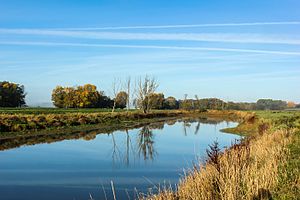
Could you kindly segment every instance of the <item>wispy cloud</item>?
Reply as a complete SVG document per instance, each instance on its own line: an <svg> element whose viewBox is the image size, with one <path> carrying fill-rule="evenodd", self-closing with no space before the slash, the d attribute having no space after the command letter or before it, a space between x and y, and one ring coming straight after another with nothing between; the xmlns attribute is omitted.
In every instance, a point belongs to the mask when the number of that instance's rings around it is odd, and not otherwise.
<svg viewBox="0 0 300 200"><path fill-rule="evenodd" d="M300 80L299 79L300 70L286 70L284 71L280 70L282 71L264 72L249 73L241 74L233 74L229 75L227 74L223 76L219 76L203 77L199 78L199 77L186 80L187 83L194 84L197 82L201 82L227 80L249 81L255 82L257 81L261 81L275 79L281 79L288 80L291 78L295 78L296 80Z"/></svg>
<svg viewBox="0 0 300 200"><path fill-rule="evenodd" d="M179 28L190 28L209 27L223 27L242 26L256 26L275 25L300 25L300 21L291 21L285 22L281 21L283 22L256 22L236 23L223 23L203 24L187 24L167 25L150 25L130 26L125 26L105 27L95 27L75 28L62 28L59 30L112 30L131 29L160 29Z"/></svg>
<svg viewBox="0 0 300 200"><path fill-rule="evenodd" d="M114 32L103 32L81 31L65 31L57 30L35 29L0 29L0 34L9 34L26 35L49 36L55 36L76 38L89 39L112 40L161 40L184 41L216 42L239 43L250 43L273 44L279 44L300 45L300 38L292 35L277 35L271 34L267 35L259 34L243 34L221 33L136 33Z"/></svg>
<svg viewBox="0 0 300 200"><path fill-rule="evenodd" d="M80 43L67 43L45 42L10 42L6 42L0 41L0 44L5 45L20 45L24 46L28 45L33 46L63 46L84 47L91 47L112 48L126 48L147 49L161 49L180 50L201 51L208 51L229 52L250 53L270 54L285 55L291 55L300 56L300 52L286 51L273 51L269 50L253 49L248 49L226 48L219 48L201 47L197 47L175 46L170 46L148 45L124 45L102 44Z"/></svg>

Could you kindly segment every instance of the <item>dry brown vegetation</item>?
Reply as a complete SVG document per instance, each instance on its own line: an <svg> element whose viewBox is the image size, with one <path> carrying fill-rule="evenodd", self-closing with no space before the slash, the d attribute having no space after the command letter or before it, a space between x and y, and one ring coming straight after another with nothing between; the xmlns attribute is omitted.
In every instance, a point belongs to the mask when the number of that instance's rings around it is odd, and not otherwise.
<svg viewBox="0 0 300 200"><path fill-rule="evenodd" d="M87 113L77 113L55 114L0 114L0 132L15 132L33 130L41 130L51 128L67 127L83 125L100 124L108 124L123 123L142 120L143 119L165 118L168 117L176 117L188 112L175 110L173 111L155 111L148 113L142 113L137 111L127 112L107 113L109 112Z"/></svg>
<svg viewBox="0 0 300 200"><path fill-rule="evenodd" d="M289 153L288 146L291 142L294 135L297 130L296 128L291 129L283 128L271 127L271 121L260 119L253 123L250 114L243 113L234 113L241 116L241 114L247 118L242 118L246 127L252 124L256 131L252 132L251 136L240 143L234 145L230 148L214 157L210 156L207 163L191 170L191 172L179 181L178 187L174 190L167 188L161 189L158 194L153 194L141 195L140 199L157 200L209 200L222 199L226 200L249 199L272 199L278 188L279 179L281 175L287 174L284 167L288 161ZM292 183L294 188L299 189L299 173Z"/></svg>
<svg viewBox="0 0 300 200"><path fill-rule="evenodd" d="M157 200L176 200L181 199L188 200L205 199L209 200L218 199L234 200L239 199L269 199L277 183L278 171L280 165L286 162L286 154L288 153L286 147L290 140L289 133L283 130L279 130L271 134L266 133L261 136L242 143L235 145L230 149L226 151L220 157L217 166L215 163L209 162L205 165L200 166L199 170L195 170L189 175L180 181L177 191L173 192L169 190L162 191L160 194L146 197L146 199Z"/></svg>

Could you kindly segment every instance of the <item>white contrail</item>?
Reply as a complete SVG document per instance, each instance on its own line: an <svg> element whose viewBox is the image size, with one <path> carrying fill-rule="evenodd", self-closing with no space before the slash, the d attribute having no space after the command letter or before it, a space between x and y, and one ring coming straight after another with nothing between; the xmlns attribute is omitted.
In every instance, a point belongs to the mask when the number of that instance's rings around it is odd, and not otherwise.
<svg viewBox="0 0 300 200"><path fill-rule="evenodd" d="M160 29L179 28L188 28L207 27L224 27L229 26L227 27L234 26L254 26L273 25L300 25L300 21L290 21L286 22L256 22L236 23L224 23L204 24L189 24L169 25L152 25L132 26L126 26L98 27L94 27L74 28L58 28L56 29L63 30L111 30L130 29Z"/></svg>
<svg viewBox="0 0 300 200"><path fill-rule="evenodd" d="M250 43L273 44L279 44L300 45L300 37L297 37L289 35L278 35L270 34L272 35L252 34L245 34L217 33L137 33L115 32L106 32L84 31L71 31L36 29L0 29L0 34L7 34L30 35L35 35L42 36L40 35L53 36L66 37L79 38L90 39L113 40L161 40L184 41L190 41L213 42L240 43Z"/></svg>
<svg viewBox="0 0 300 200"><path fill-rule="evenodd" d="M63 43L41 42L2 42L1 40L0 44L5 45L18 45L45 46L64 46L85 47L92 47L113 48L130 48L151 49L161 49L180 50L201 51L208 51L229 52L250 53L272 54L283 55L291 55L300 56L300 52L282 51L261 50L259 49L247 49L225 48L219 48L199 47L195 47L173 46L168 46L146 45L123 45L103 44L99 44L77 43Z"/></svg>

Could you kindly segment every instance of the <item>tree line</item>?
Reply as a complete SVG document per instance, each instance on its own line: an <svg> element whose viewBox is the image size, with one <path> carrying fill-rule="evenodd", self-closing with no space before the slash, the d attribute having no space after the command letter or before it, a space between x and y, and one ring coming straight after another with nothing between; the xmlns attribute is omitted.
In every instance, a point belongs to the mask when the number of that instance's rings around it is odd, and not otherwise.
<svg viewBox="0 0 300 200"><path fill-rule="evenodd" d="M158 86L156 79L146 76L146 77L137 79L135 83L134 88L131 82L131 78L127 78L125 82L122 83L120 80L115 79L112 85L112 97L105 95L104 91L99 91L96 86L91 84L87 84L82 86L72 87L67 87L57 86L52 92L52 100L55 107L62 108L111 108L113 113L115 109L121 109L133 107L141 110L146 113L153 109L177 109L179 108L177 100L173 97L169 97L165 99L163 94L155 92Z"/></svg>
<svg viewBox="0 0 300 200"><path fill-rule="evenodd" d="M75 102L78 101L79 103L74 103L75 107L87 107L110 108L114 109L117 108L129 108L130 105L137 109L141 109L145 113L146 113L153 109L172 109L195 110L206 110L210 109L223 110L282 110L288 108L296 108L300 106L292 102L288 102L280 100L266 99L259 99L256 103L240 102L231 102L233 101L226 102L217 98L204 98L200 99L197 94L192 98L188 98L187 94L184 95L184 99L177 99L171 96L165 98L163 93L156 92L159 85L156 79L152 77L146 76L135 80L135 84L132 86L131 77L127 78L122 85L122 81L115 79L112 85L113 94L113 98L104 95L104 91L97 92L96 86L91 85L79 86L80 90L88 97L83 98L74 98L78 95L73 95ZM56 103L57 95L57 89L55 89L52 94L52 100L57 107ZM96 96L94 103L90 104L89 96L91 97ZM68 103L68 99L62 102ZM94 88L92 89L83 89L85 88ZM66 105L61 107L67 107ZM80 92L78 94L80 97ZM76 88L72 90L76 90Z"/></svg>
<svg viewBox="0 0 300 200"><path fill-rule="evenodd" d="M266 99L262 99L256 100L258 101L254 103L242 102L231 102L233 101L226 102L220 99L216 98L208 98L200 99L197 98L193 99L189 99L179 100L179 108L189 110L205 110L209 109L222 110L283 110L289 108L297 108L298 105L294 104L290 105L289 102L284 101L280 100Z"/></svg>
<svg viewBox="0 0 300 200"><path fill-rule="evenodd" d="M156 91L159 85L156 79L152 77L146 76L137 79L133 82L129 76L124 82L119 79L114 79L112 86L112 96L105 95L104 91L98 90L96 86L91 84L86 84L82 86L70 87L57 86L52 92L52 101L54 106L58 108L111 108L113 113L115 109L125 109L134 108L139 109L146 113L153 109L172 109L195 110L206 110L210 109L223 110L282 110L288 108L300 108L300 104L296 104L293 102L288 102L280 100L266 99L260 99L255 103L224 101L217 98L200 98L196 95L192 98L188 98L188 94L185 94L183 99L177 99L171 96L165 98L164 94ZM26 95L24 86L19 84L4 81L0 83L0 107L19 107L26 106L25 97Z"/></svg>

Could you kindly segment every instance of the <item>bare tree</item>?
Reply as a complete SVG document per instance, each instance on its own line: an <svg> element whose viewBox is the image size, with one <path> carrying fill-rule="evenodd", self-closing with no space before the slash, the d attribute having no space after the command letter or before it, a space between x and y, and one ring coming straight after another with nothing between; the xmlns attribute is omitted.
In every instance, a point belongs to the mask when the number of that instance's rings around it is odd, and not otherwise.
<svg viewBox="0 0 300 200"><path fill-rule="evenodd" d="M195 95L196 103L197 103L195 107L197 108L195 109L200 109L201 105L200 100L198 96L199 95Z"/></svg>
<svg viewBox="0 0 300 200"><path fill-rule="evenodd" d="M155 92L159 85L156 80L156 79L147 75L143 78L140 77L137 81L136 86L136 91L137 99L136 97L137 103L139 108L143 110L144 114L145 113L149 112L150 108L149 104L150 104L149 98L147 98L149 95Z"/></svg>
<svg viewBox="0 0 300 200"><path fill-rule="evenodd" d="M188 94L184 94L184 100L187 100Z"/></svg>
<svg viewBox="0 0 300 200"><path fill-rule="evenodd" d="M131 78L132 77L128 76L125 82L125 86L127 94L127 104L126 108L127 106L127 112L129 110L130 106L130 102L131 88Z"/></svg>
<svg viewBox="0 0 300 200"><path fill-rule="evenodd" d="M114 80L112 84L112 90L114 102L113 105L112 114L115 110L116 106L116 99L117 95L121 89L121 83L120 79L114 78Z"/></svg>

